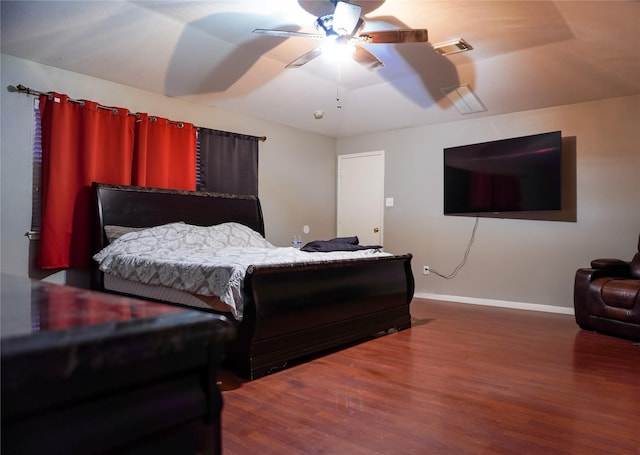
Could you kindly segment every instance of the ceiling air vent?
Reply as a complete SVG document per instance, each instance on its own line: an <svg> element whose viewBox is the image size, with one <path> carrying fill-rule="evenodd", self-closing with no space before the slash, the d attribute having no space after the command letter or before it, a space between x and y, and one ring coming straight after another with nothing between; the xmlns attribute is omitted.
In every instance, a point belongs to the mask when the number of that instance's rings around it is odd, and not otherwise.
<svg viewBox="0 0 640 455"><path fill-rule="evenodd" d="M468 85L461 85L452 87L442 88L441 91L452 103L461 114L468 114L486 111L487 110L477 96Z"/></svg>
<svg viewBox="0 0 640 455"><path fill-rule="evenodd" d="M452 40L448 41L434 44L433 47L436 51L443 55L449 55L462 52L468 51L474 49L471 45L462 38Z"/></svg>

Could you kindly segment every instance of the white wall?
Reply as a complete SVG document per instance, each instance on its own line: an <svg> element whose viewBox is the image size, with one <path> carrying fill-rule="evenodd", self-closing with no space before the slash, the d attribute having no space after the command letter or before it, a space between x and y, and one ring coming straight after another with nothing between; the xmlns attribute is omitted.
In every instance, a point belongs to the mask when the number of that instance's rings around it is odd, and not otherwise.
<svg viewBox="0 0 640 455"><path fill-rule="evenodd" d="M640 95L533 111L381 133L338 140L338 155L384 149L386 158L385 195L395 199L394 207L385 208L385 249L397 253L412 252L417 295L478 303L539 308L547 305L566 308L560 312L571 312L574 272L595 257L618 257L630 260L636 248L640 231ZM461 262L476 218L443 215L443 147L453 146L551 131L562 130L563 138L574 138L576 146L576 183L577 215L575 222L541 221L480 218L475 241L465 266L454 279L444 280L434 275L422 276L422 266L427 265L447 275Z"/></svg>
<svg viewBox="0 0 640 455"><path fill-rule="evenodd" d="M1 92L0 229L0 270L11 275L41 277L38 271L30 270L29 242L24 234L30 229L31 215L31 161L33 114L33 97L7 91L6 86L22 84L35 90L63 92L76 99L90 99L105 105L121 106L135 112L145 112L174 120L190 122L198 126L259 136L266 135L268 140L259 144L259 194L263 208L267 239L277 245L288 246L294 234L303 235L303 241L332 237L335 233L335 197L336 139L305 132L156 94L47 66L6 55L1 55ZM86 273L57 273L47 280L81 285L87 285ZM312 231L305 236L301 228L307 223Z"/></svg>

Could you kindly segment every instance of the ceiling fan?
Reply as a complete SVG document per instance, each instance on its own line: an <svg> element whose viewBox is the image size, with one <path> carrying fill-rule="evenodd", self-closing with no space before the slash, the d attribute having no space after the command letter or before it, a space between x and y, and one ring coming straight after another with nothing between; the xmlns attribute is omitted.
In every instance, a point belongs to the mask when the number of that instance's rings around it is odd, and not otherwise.
<svg viewBox="0 0 640 455"><path fill-rule="evenodd" d="M345 0L332 0L335 6L333 13L320 16L315 20L315 27L319 33L308 33L284 30L264 29L253 29L254 34L266 35L280 37L300 37L321 40L327 40L331 43L351 47L352 51L351 56L356 62L372 70L383 67L384 63L373 54L358 44L394 44L428 42L428 31L424 29L405 29L363 32L365 22L361 15L361 6L350 3ZM304 54L288 64L285 68L295 68L300 67L322 54L324 46L319 46Z"/></svg>

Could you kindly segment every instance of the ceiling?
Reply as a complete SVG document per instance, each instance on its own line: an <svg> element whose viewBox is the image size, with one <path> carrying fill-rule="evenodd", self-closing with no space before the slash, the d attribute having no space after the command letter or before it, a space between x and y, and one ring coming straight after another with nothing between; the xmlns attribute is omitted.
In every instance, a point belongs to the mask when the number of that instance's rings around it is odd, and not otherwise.
<svg viewBox="0 0 640 455"><path fill-rule="evenodd" d="M640 1L490 1L476 0L422 1L412 0L358 1L366 22L365 31L423 27L429 30L429 43L383 44L363 45L385 63L384 67L372 72L349 59L338 63L323 55L299 68L285 69L285 65L319 44L308 38L281 38L251 34L255 28L274 28L315 33L314 18L334 9L329 0L140 1L1 1L1 39L2 53L150 91L329 136L340 137L508 113L640 93L640 53L637 42L640 29ZM443 94L443 88L468 84L487 110L483 113L461 115ZM474 47L471 51L443 57L433 49L432 44L462 37ZM324 110L323 119L314 119L314 111ZM95 99L107 105L110 100Z"/></svg>

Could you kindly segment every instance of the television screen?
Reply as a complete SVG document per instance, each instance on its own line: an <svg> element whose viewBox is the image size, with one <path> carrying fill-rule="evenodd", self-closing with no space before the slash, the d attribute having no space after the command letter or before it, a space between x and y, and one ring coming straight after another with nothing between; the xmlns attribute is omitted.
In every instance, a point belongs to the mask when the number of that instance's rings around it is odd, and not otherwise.
<svg viewBox="0 0 640 455"><path fill-rule="evenodd" d="M561 171L562 137L560 131L546 133L475 144L444 148L444 214L475 214L509 212L561 210Z"/></svg>

